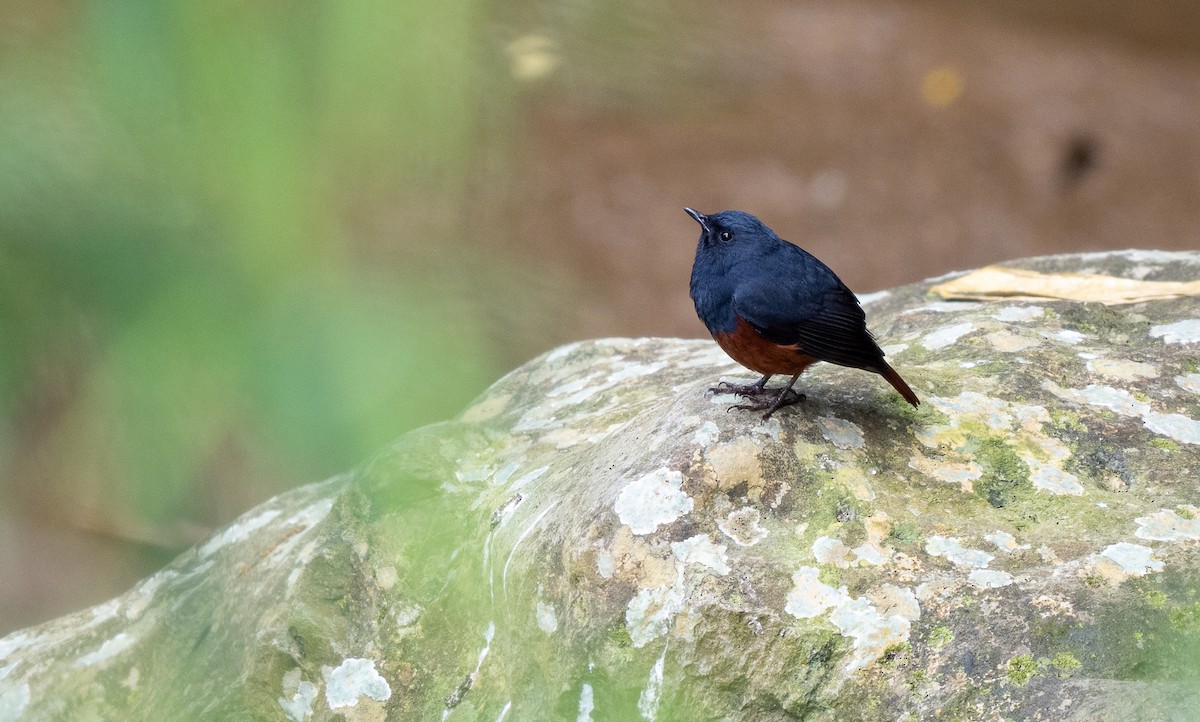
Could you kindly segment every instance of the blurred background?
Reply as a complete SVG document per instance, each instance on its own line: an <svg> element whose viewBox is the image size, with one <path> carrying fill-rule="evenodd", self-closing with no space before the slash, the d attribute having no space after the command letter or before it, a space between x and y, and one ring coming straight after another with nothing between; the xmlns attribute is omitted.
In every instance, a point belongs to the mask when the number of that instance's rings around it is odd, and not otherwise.
<svg viewBox="0 0 1200 722"><path fill-rule="evenodd" d="M697 228L681 207L747 209L833 266L853 289L865 292L1024 255L1133 247L1200 249L1200 4L1185 0L1128 3L1109 0L710 2L406 0L145 2L141 0L5 0L0 15L0 634L118 595L218 526L277 492L344 471L409 428L453 415L500 374L569 339L617 335L705 336L686 293Z"/></svg>

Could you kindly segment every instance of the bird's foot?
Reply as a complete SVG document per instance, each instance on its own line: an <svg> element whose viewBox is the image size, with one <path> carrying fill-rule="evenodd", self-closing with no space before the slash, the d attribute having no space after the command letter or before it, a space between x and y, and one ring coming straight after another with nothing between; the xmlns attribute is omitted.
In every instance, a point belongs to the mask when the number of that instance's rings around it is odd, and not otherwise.
<svg viewBox="0 0 1200 722"><path fill-rule="evenodd" d="M774 393L765 389L765 385L761 382L753 384L737 384L727 381L720 381L717 386L709 388L709 392L715 394L734 394L745 398L758 397L768 393Z"/></svg>
<svg viewBox="0 0 1200 722"><path fill-rule="evenodd" d="M735 409L753 411L764 411L763 420L769 420L774 413L781 408L806 401L806 395L789 388L772 399L763 399L757 396L753 401L728 407L727 412Z"/></svg>

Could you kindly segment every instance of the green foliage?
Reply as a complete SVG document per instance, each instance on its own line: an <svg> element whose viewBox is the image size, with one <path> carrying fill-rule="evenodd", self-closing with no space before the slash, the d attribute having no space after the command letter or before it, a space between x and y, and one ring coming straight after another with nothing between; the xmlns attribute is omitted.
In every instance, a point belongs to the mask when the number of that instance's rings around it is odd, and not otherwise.
<svg viewBox="0 0 1200 722"><path fill-rule="evenodd" d="M468 269L489 267L483 258L468 264L458 222L484 89L491 89L478 53L480 2L239 4L145 3L119 0L83 8L71 22L46 23L46 42L5 45L0 55L0 268L0 428L32 428L17 448L10 433L0 436L0 461L25 453L40 479L38 492L99 515L167 529L181 521L216 522L281 488L343 470L408 428L455 413L496 374L484 343L487 322L463 300L473 283Z"/></svg>

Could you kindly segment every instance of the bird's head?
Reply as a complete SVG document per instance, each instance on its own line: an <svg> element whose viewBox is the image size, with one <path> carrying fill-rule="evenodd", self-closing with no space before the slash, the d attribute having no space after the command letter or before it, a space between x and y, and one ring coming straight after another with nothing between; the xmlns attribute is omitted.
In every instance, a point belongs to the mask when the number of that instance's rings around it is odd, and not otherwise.
<svg viewBox="0 0 1200 722"><path fill-rule="evenodd" d="M751 214L735 210L728 210L709 215L703 214L691 208L685 208L686 212L699 223L702 229L700 244L708 246L724 246L775 237L774 233L757 218Z"/></svg>

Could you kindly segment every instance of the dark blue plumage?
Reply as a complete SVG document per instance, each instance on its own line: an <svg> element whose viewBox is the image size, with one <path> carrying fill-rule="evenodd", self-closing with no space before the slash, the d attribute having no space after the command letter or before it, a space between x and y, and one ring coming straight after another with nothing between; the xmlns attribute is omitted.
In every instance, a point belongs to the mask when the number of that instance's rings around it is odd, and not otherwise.
<svg viewBox="0 0 1200 722"><path fill-rule="evenodd" d="M740 363L765 375L756 385L731 388L745 396L760 396L771 374L793 374L792 384L805 367L818 360L880 373L915 407L918 398L891 368L866 327L865 315L856 297L830 268L806 251L786 241L752 215L739 211L725 211L707 216L687 208L688 212L702 227L689 286L698 315L721 346ZM803 397L785 401L791 383L768 410L767 417L779 407Z"/></svg>

